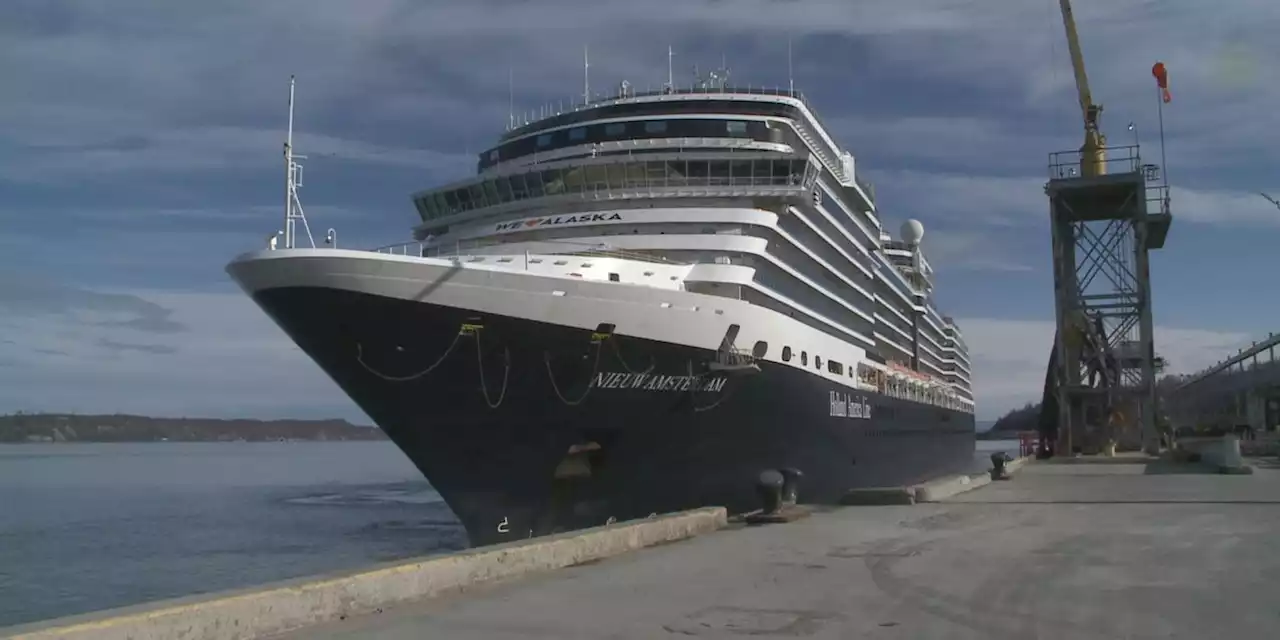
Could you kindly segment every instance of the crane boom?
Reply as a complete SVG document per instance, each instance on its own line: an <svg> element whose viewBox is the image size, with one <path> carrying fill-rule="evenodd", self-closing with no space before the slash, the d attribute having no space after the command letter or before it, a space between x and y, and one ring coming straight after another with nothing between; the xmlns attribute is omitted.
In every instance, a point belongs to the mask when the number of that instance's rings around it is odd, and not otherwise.
<svg viewBox="0 0 1280 640"><path fill-rule="evenodd" d="M1085 141L1081 148L1081 173L1085 176L1105 175L1105 137L1101 132L1099 126L1099 117L1103 106L1094 104L1085 69L1083 57L1070 0L1059 0L1077 91L1085 132Z"/></svg>

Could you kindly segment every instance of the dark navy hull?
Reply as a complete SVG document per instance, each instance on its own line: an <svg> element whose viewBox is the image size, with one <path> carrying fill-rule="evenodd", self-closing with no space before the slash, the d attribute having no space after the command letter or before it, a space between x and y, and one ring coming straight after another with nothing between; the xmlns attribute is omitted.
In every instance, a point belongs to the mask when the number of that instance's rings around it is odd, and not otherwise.
<svg viewBox="0 0 1280 640"><path fill-rule="evenodd" d="M276 321L406 453L463 523L476 546L707 505L724 505L733 513L756 509L755 478L766 468L795 467L804 473L800 500L809 503L835 503L850 488L913 483L969 467L975 447L973 414L846 389L797 368L761 361L759 371L728 374L707 370L714 351L617 335L593 336L593 331L331 289L298 287L261 290L253 297ZM572 448L587 450L567 457Z"/></svg>

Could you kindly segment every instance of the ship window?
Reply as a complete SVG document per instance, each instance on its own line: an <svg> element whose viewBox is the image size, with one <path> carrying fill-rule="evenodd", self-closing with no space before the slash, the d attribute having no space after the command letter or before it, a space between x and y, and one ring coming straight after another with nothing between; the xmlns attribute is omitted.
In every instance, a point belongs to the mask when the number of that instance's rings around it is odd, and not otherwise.
<svg viewBox="0 0 1280 640"><path fill-rule="evenodd" d="M580 141L586 139L586 128L582 127L578 127L570 130L569 133L569 140L574 141Z"/></svg>
<svg viewBox="0 0 1280 640"><path fill-rule="evenodd" d="M486 198L486 202L490 205L496 204L500 202L499 195L497 190L496 181L488 180L481 184ZM509 201L509 193L507 198Z"/></svg>
<svg viewBox="0 0 1280 640"><path fill-rule="evenodd" d="M452 211L449 207L447 199L444 193L438 192L431 197L435 200L437 210L441 216L451 214Z"/></svg>
<svg viewBox="0 0 1280 640"><path fill-rule="evenodd" d="M801 363L803 366L807 366L808 362L808 358L807 353L808 352L802 351L801 356Z"/></svg>
<svg viewBox="0 0 1280 640"><path fill-rule="evenodd" d="M489 154L489 158L491 162L496 162L499 160L500 154L498 149L492 149Z"/></svg>
<svg viewBox="0 0 1280 640"><path fill-rule="evenodd" d="M725 123L727 132L732 135L745 135L747 132L747 123L742 121L729 121Z"/></svg>
<svg viewBox="0 0 1280 640"><path fill-rule="evenodd" d="M620 282L620 274L616 273L609 273L609 281L612 282Z"/></svg>
<svg viewBox="0 0 1280 640"><path fill-rule="evenodd" d="M709 163L710 169L710 185L724 186L729 184L730 172L730 161L714 160Z"/></svg>
<svg viewBox="0 0 1280 640"><path fill-rule="evenodd" d="M610 188L625 188L627 184L627 166L624 162L607 165L607 180Z"/></svg>
<svg viewBox="0 0 1280 640"><path fill-rule="evenodd" d="M537 137L536 141L537 147L545 147L550 145L552 138L552 134L542 134Z"/></svg>
<svg viewBox="0 0 1280 640"><path fill-rule="evenodd" d="M462 199L466 194L465 190L452 190L445 195L454 213L464 211L468 203L464 203Z"/></svg>
<svg viewBox="0 0 1280 640"><path fill-rule="evenodd" d="M782 353L782 360L785 362L789 362L792 357L792 351L790 346L784 346Z"/></svg>
<svg viewBox="0 0 1280 640"><path fill-rule="evenodd" d="M754 345L752 351L752 356L757 359L762 359L767 355L768 349L768 343L764 341L757 341Z"/></svg>
<svg viewBox="0 0 1280 640"><path fill-rule="evenodd" d="M528 197L528 193L523 174L515 174L499 180L499 191L504 201L517 200L522 200Z"/></svg>
<svg viewBox="0 0 1280 640"><path fill-rule="evenodd" d="M553 195L563 193L564 189L564 183L560 170L550 170L541 172L542 190L547 195Z"/></svg>
<svg viewBox="0 0 1280 640"><path fill-rule="evenodd" d="M838 375L842 375L844 372L844 366L840 362L828 360L828 372Z"/></svg>
<svg viewBox="0 0 1280 640"><path fill-rule="evenodd" d="M541 172L531 172L524 175L525 183L528 191L529 197L540 197L544 194L542 183Z"/></svg>
<svg viewBox="0 0 1280 640"><path fill-rule="evenodd" d="M646 133L661 133L667 131L667 122L658 120L645 121L644 129Z"/></svg>
<svg viewBox="0 0 1280 640"><path fill-rule="evenodd" d="M606 125L604 130L606 136L619 136L624 134L626 130L626 123L611 123Z"/></svg>
<svg viewBox="0 0 1280 640"><path fill-rule="evenodd" d="M822 361L820 356L815 356L814 360L815 362L815 367L820 370L821 370L822 366Z"/></svg>

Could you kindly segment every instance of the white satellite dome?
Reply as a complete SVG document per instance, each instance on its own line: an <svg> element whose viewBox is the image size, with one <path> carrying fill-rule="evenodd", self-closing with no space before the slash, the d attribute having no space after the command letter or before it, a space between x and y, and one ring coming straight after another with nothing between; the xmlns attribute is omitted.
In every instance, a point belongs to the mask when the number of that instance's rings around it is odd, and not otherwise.
<svg viewBox="0 0 1280 640"><path fill-rule="evenodd" d="M923 239L924 233L924 226L920 221L913 219L908 219L901 225L900 232L902 241L910 245L919 245Z"/></svg>

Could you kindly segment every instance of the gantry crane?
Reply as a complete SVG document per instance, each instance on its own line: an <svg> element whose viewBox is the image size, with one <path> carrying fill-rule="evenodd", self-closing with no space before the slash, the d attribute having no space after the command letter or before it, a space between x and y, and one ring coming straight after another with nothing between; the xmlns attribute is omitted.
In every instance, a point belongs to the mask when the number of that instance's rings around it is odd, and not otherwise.
<svg viewBox="0 0 1280 640"><path fill-rule="evenodd" d="M1102 175L1106 173L1106 136L1101 133L1099 119L1103 109L1102 105L1094 103L1085 69L1083 57L1070 0L1059 0L1077 91L1080 108L1082 112L1085 135L1084 142L1080 149L1081 157L1080 173L1087 177Z"/></svg>
<svg viewBox="0 0 1280 640"><path fill-rule="evenodd" d="M1051 153L1049 182L1045 189L1050 202L1057 332L1046 373L1040 426L1043 437L1068 453L1077 450L1114 451L1117 445L1140 446L1147 451L1159 450L1155 424L1154 353L1148 251L1162 247L1172 217L1167 212L1167 185L1156 183L1161 168L1143 165L1135 147L1126 147L1128 157L1107 159L1106 138L1099 129L1102 106L1093 102L1070 0L1059 0L1086 137L1078 152ZM1117 160L1122 168L1110 174L1106 165Z"/></svg>

